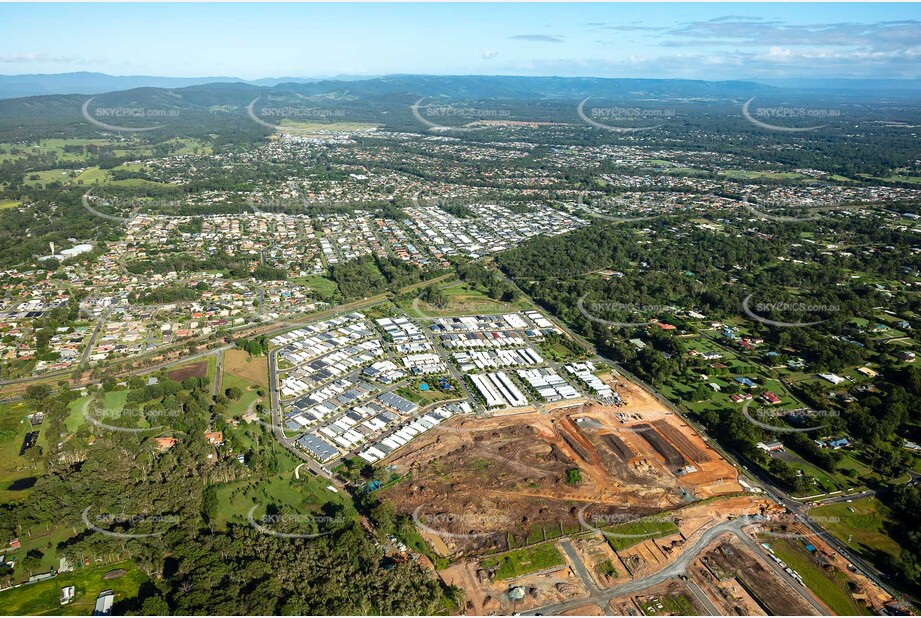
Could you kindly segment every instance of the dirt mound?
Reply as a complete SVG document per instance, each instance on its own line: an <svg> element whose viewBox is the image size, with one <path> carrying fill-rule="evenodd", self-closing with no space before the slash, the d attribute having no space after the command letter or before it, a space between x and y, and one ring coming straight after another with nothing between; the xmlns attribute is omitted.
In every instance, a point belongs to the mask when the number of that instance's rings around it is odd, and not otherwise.
<svg viewBox="0 0 921 618"><path fill-rule="evenodd" d="M632 403L626 406L563 406L543 412L531 411L487 418L455 417L417 439L378 465L390 466L404 478L380 493L394 503L398 512L414 516L418 528L429 537L442 539L437 548L443 555L469 555L488 550L503 550L580 531L579 512L584 507L605 506L628 509L633 514L645 515L670 510L687 503L688 494L703 497L738 492L737 471L706 444L692 428L632 384L620 383L617 388L629 394ZM702 461L696 471L678 470L689 458ZM574 481L568 470L579 469L581 480ZM657 431L661 425L669 438Z"/></svg>

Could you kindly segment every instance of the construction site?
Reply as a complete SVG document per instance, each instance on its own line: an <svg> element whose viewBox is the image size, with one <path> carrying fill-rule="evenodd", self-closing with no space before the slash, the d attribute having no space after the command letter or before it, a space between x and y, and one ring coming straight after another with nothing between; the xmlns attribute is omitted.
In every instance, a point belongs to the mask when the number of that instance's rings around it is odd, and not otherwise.
<svg viewBox="0 0 921 618"><path fill-rule="evenodd" d="M735 468L695 430L643 389L609 373L602 378L620 395L623 405L609 406L584 400L496 414L486 417L462 416L453 419L380 462L402 478L381 492L402 513L410 515L431 549L452 563L438 572L444 582L464 589L467 616L528 612L580 615L620 614L625 615L814 615L832 613L798 578L781 567L769 547L760 543L762 534L807 537L811 532L790 522L787 510L763 496L746 492ZM852 573L842 572L861 596L853 601L880 608L888 597L869 582L859 581ZM827 562L836 560L828 549Z"/></svg>
<svg viewBox="0 0 921 618"><path fill-rule="evenodd" d="M625 518L637 518L671 510L698 500L741 491L736 469L707 444L694 429L634 384L611 381L627 405L609 406L585 402L490 416L456 418L382 462L404 478L383 493L399 510L425 522L421 532L440 555L452 556L503 550L558 536L581 528L579 510L586 505L601 505Z"/></svg>
<svg viewBox="0 0 921 618"><path fill-rule="evenodd" d="M805 599L804 594L808 594L804 587L792 578L777 572L765 561L757 558L752 547L733 535L727 534L714 541L689 567L689 577L711 600L716 608L724 615L819 615L818 610Z"/></svg>
<svg viewBox="0 0 921 618"><path fill-rule="evenodd" d="M521 548L458 561L439 573L445 583L456 585L465 591L465 615L504 614L549 609L554 613L593 614L600 606L622 615L671 615L706 614L718 591L701 592L711 581L697 575L689 566L703 551L717 546L711 540L721 528L740 535L745 517L762 517L774 508L768 501L747 496L728 496L706 503L690 504L668 513L675 527L664 534L618 534L616 526L597 530L585 529L562 538ZM504 566L510 563L520 567L510 572ZM557 560L547 560L548 554ZM581 612L569 611L581 607Z"/></svg>

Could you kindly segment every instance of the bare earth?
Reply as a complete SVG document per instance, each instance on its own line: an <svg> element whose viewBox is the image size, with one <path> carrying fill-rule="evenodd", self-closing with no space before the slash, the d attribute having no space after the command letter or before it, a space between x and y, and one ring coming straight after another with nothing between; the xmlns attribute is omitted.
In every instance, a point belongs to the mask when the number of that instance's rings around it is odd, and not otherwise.
<svg viewBox="0 0 921 618"><path fill-rule="evenodd" d="M456 418L418 439L383 462L407 478L382 492L401 512L414 515L428 539L438 535L442 540L433 544L447 555L461 555L508 548L508 535L514 535L516 546L580 529L580 512L604 506L606 516L621 522L676 508L692 500L739 492L738 473L690 427L639 388L623 383L618 389L629 402L627 406L607 407L594 404L559 407L542 413L535 410L487 418ZM567 484L567 470L578 467L582 481L576 484Z"/></svg>
<svg viewBox="0 0 921 618"><path fill-rule="evenodd" d="M725 535L713 542L688 569L690 577L724 615L817 615L816 611L795 588L790 578L782 578L768 566L764 559L756 556L733 535Z"/></svg>
<svg viewBox="0 0 921 618"><path fill-rule="evenodd" d="M268 387L268 362L266 357L251 357L243 350L232 349L225 352L224 355L223 368L225 372L233 375L253 383Z"/></svg>

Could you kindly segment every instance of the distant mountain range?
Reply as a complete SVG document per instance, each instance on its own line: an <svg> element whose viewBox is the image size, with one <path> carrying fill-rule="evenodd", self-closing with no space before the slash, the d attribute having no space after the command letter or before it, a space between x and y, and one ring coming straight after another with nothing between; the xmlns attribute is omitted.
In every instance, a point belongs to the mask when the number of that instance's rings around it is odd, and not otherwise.
<svg viewBox="0 0 921 618"><path fill-rule="evenodd" d="M320 81L320 78L299 78L295 77L265 78L254 80L246 80L234 77L168 77L146 76L114 76L101 73L87 72L74 72L59 74L40 74L0 75L0 99L59 94L85 94L89 95L147 87L164 88L177 88L214 83L245 83L253 85L269 87L284 83L304 83ZM352 81L365 78L361 77L337 76L328 79L340 81Z"/></svg>
<svg viewBox="0 0 921 618"><path fill-rule="evenodd" d="M419 117L417 102L434 117L440 106L462 105L456 109L485 110L513 121L580 123L581 103L591 98L588 109L598 106L628 110L641 107L658 108L703 119L728 114L737 118L740 104L755 97L761 105L788 105L829 109L872 103L875 110L882 105L917 106L921 91L908 88L886 91L882 87L841 89L832 84L812 83L814 88L787 88L750 81L714 81L675 79L629 79L557 77L392 75L359 79L270 78L248 82L225 77L191 78L120 78L97 74L68 74L60 76L42 76L44 89L53 87L52 78L60 78L56 87L76 91L66 94L43 94L0 99L0 141L32 140L36 135L85 138L103 131L157 131L158 137L177 137L226 135L228 140L248 141L284 122L328 123L342 122L371 124L392 131L419 131L426 121ZM449 125L470 122L445 108L435 124ZM133 85L151 79L158 85L137 86L121 90L117 86ZM5 80L17 78L0 77L0 93ZM20 81L20 93L28 82Z"/></svg>
<svg viewBox="0 0 921 618"><path fill-rule="evenodd" d="M845 92L852 91L898 92L909 91L917 92L921 90L921 80L879 79L840 79L826 78L804 79L790 78L792 79L760 79L750 80L782 88L789 88L805 90L821 90Z"/></svg>
<svg viewBox="0 0 921 618"><path fill-rule="evenodd" d="M674 96L702 96L725 95L734 90L752 91L754 83L801 90L915 92L921 90L921 80L781 79L771 80L761 79L714 82L678 79L634 79L480 76L391 75L370 77L342 75L328 78L283 77L246 80L234 77L186 77L118 76L88 72L57 74L0 75L0 99L50 95L84 94L90 95L143 88L173 89L221 83L233 83L268 88L291 85L313 85L302 94L326 92L345 89L379 95L399 92L432 93L428 96L541 98L576 97L589 94L599 96L608 93L609 87L622 93L624 88L662 94L667 91Z"/></svg>

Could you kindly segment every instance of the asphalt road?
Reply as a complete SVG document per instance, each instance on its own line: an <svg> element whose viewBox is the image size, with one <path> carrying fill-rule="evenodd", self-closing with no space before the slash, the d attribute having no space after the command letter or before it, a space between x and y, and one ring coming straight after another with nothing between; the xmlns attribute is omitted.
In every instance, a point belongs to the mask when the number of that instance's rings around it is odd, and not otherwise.
<svg viewBox="0 0 921 618"><path fill-rule="evenodd" d="M95 343L107 319L111 314L115 308L109 308L103 313L98 321L96 326L84 350L80 360L75 369L81 369L87 362L95 345Z"/></svg>
<svg viewBox="0 0 921 618"><path fill-rule="evenodd" d="M564 551L567 555L577 574L581 579L586 589L592 594L599 593L600 590L592 578L580 557L572 545L570 540L562 540L560 544Z"/></svg>
<svg viewBox="0 0 921 618"><path fill-rule="evenodd" d="M574 609L590 603L607 610L607 606L612 598L636 593L684 574L688 565L696 558L698 554L718 536L726 532L730 532L744 538L742 527L753 522L745 517L734 520L722 522L705 531L691 546L687 547L677 559L655 573L604 590L594 589L588 596L523 612L526 615L554 615Z"/></svg>
<svg viewBox="0 0 921 618"><path fill-rule="evenodd" d="M775 572L787 585L802 596L815 610L820 615L829 615L829 611L825 606L814 594L811 590L800 585L775 562L767 556L766 562L769 568ZM743 543L747 546L757 555L764 555L765 551L759 544L743 533L740 537Z"/></svg>
<svg viewBox="0 0 921 618"><path fill-rule="evenodd" d="M847 547L819 526L806 518L806 509L804 505L773 484L764 475L759 475L740 466L736 458L722 448L714 441L709 439L703 428L697 423L685 415L683 411L649 385L613 361L599 355L598 360L609 364L653 395L654 398L674 412L701 434L709 444L722 454L724 458L735 466L753 485L761 487L769 497L796 514L801 516L804 524L814 533L819 536L836 552L851 562L858 571L896 599L904 596L884 581L884 576L877 569L849 551ZM589 342L551 316L553 323L594 354L594 348ZM500 276L523 296L536 306L541 306L500 271ZM844 500L856 498L852 496L843 496Z"/></svg>
<svg viewBox="0 0 921 618"><path fill-rule="evenodd" d="M327 469L301 450L291 439L286 436L282 422L278 388L277 352L282 348L277 348L269 352L268 358L269 374L270 414L271 430L280 444L299 459L316 475L321 476L331 481L335 485L341 488L340 484L336 482L331 474L327 472Z"/></svg>
<svg viewBox="0 0 921 618"><path fill-rule="evenodd" d="M710 616L723 616L702 589L693 582L688 580L685 583L688 589L693 595L708 611Z"/></svg>

